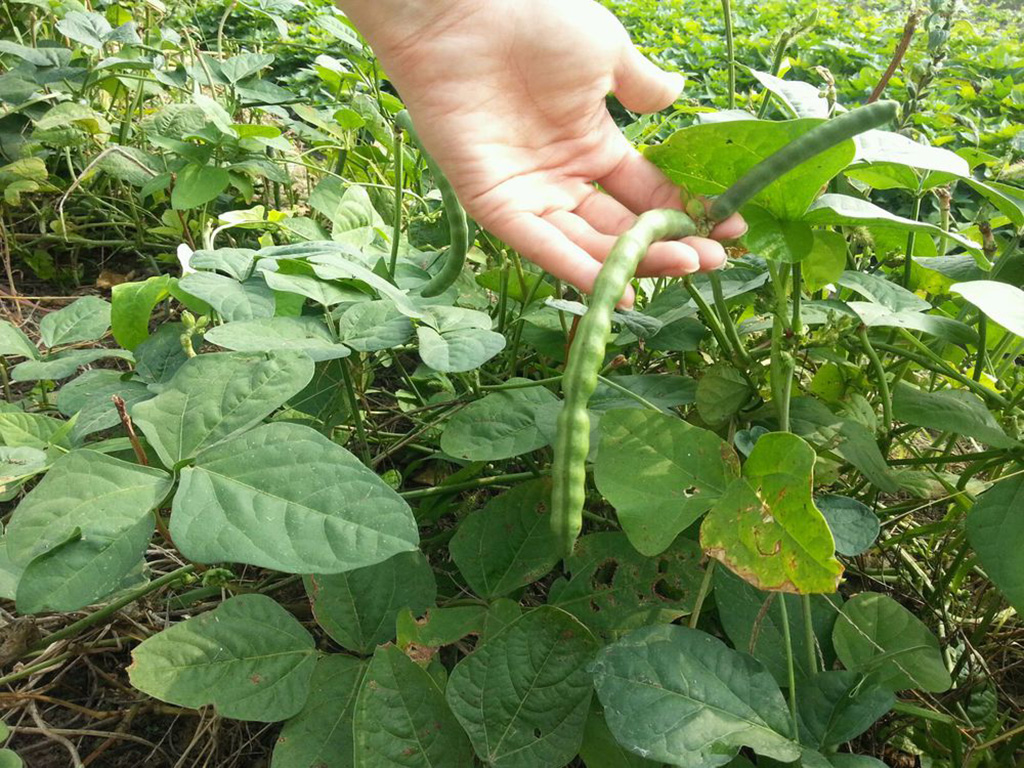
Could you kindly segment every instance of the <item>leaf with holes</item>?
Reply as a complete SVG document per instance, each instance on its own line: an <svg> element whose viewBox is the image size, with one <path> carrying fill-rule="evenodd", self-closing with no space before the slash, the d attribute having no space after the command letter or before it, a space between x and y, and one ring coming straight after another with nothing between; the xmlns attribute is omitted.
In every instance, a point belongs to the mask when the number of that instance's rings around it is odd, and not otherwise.
<svg viewBox="0 0 1024 768"><path fill-rule="evenodd" d="M435 578L429 563L422 553L417 551L400 553L380 563L343 573L306 576L304 581L317 623L343 648L368 656L376 646L394 639L396 635L395 621L400 609L409 609L417 617L435 602L437 595Z"/></svg>
<svg viewBox="0 0 1024 768"><path fill-rule="evenodd" d="M629 409L609 411L602 416L600 425L601 443L595 466L595 479L598 489L615 508L620 522L631 543L643 555L654 556L668 548L678 535L712 506L739 472L739 463L734 450L712 432L697 428L675 417L653 412ZM642 476L643 484L636 483Z"/></svg>
<svg viewBox="0 0 1024 768"><path fill-rule="evenodd" d="M834 593L843 570L835 555L834 540L826 522L811 496L815 452L802 438L789 433L769 433L759 439L743 468L743 477L734 481L716 502L701 527L701 543L707 553L725 564L744 579L761 589L803 593Z"/></svg>

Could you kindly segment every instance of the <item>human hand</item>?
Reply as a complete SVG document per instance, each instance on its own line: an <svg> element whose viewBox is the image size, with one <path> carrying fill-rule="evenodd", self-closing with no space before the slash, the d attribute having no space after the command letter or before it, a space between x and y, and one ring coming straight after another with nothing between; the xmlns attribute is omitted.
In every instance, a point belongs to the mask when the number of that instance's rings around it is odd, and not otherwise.
<svg viewBox="0 0 1024 768"><path fill-rule="evenodd" d="M606 108L605 96L613 91L627 109L645 114L672 105L683 87L683 77L661 71L634 48L620 22L593 0L448 0L415 9L411 20L400 13L361 14L360 0L339 0L363 31L406 104L424 144L447 175L469 214L483 227L553 275L588 292L616 237L627 229L639 213L659 207L682 208L680 190L637 151L621 133ZM727 255L718 240L740 237L746 225L735 215L715 228L711 239L696 237L653 245L638 270L640 276L679 276L723 266ZM633 295L629 290L622 305L632 305Z"/></svg>

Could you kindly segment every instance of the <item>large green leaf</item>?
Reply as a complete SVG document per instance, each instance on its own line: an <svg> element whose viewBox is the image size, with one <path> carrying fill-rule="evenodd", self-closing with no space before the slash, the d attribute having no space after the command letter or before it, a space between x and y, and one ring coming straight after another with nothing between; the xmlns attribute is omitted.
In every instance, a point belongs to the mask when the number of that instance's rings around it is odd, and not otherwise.
<svg viewBox="0 0 1024 768"><path fill-rule="evenodd" d="M354 709L355 768L395 768L401 766L414 766L426 768L471 768L473 762L472 749L466 736L453 715L437 682L396 646L382 646L377 649L367 671Z"/></svg>
<svg viewBox="0 0 1024 768"><path fill-rule="evenodd" d="M339 654L329 654L316 661L308 697L302 710L286 722L274 747L271 768L354 768L353 714L356 700L367 665L356 658Z"/></svg>
<svg viewBox="0 0 1024 768"><path fill-rule="evenodd" d="M862 554L873 545L880 532L880 524L877 516L871 509L861 502L848 497L837 495L817 496L816 503L826 520L832 533L838 553L850 557Z"/></svg>
<svg viewBox="0 0 1024 768"><path fill-rule="evenodd" d="M193 272L180 279L178 284L181 290L208 303L225 321L241 321L274 317L276 304L273 291L260 278L251 278L243 283L229 277L211 272Z"/></svg>
<svg viewBox="0 0 1024 768"><path fill-rule="evenodd" d="M546 446L549 440L537 424L536 415L543 407L557 402L557 397L544 387L531 386L492 393L458 411L447 424L441 438L441 449L453 456L474 461L494 461L522 455ZM513 379L509 383L525 383L525 380Z"/></svg>
<svg viewBox="0 0 1024 768"><path fill-rule="evenodd" d="M22 330L6 320L0 320L0 356L18 356L33 359L38 359L39 353L35 346Z"/></svg>
<svg viewBox="0 0 1024 768"><path fill-rule="evenodd" d="M846 668L866 674L871 683L892 690L915 688L936 692L946 691L952 684L940 653L938 641L929 629L907 609L889 597L880 593L866 592L857 595L845 604L833 630L833 640L838 657Z"/></svg>
<svg viewBox="0 0 1024 768"><path fill-rule="evenodd" d="M663 145L646 150L646 156L673 180L693 194L713 195L722 193L748 170L790 142L824 122L820 119L808 118L789 121L771 122L752 120L708 123L691 126L674 133ZM766 209L780 219L798 220L817 196L821 188L853 159L855 149L852 141L846 141L808 160L764 189L751 201Z"/></svg>
<svg viewBox="0 0 1024 768"><path fill-rule="evenodd" d="M156 450L166 466L171 467L186 459L194 457L198 452L255 425L303 389L313 376L315 363L303 352L276 351L264 353L222 353L197 356L181 366L156 398L137 404L131 411L132 418Z"/></svg>
<svg viewBox="0 0 1024 768"><path fill-rule="evenodd" d="M552 607L542 607L531 611L480 646L453 669L445 694L453 712L468 733L478 756L485 764L499 768L561 768L577 754L581 743L592 693L590 678L586 668L597 648L597 641L586 628L569 614Z"/></svg>
<svg viewBox="0 0 1024 768"><path fill-rule="evenodd" d="M47 609L62 611L76 610L107 595L119 586L125 575L140 563L154 527L152 511L169 492L173 479L163 471L130 464L93 451L81 450L69 453L57 460L44 478L19 504L7 529L6 538L13 563L26 568L18 589L18 607L21 612L36 612ZM37 559L58 547L52 556Z"/></svg>
<svg viewBox="0 0 1024 768"><path fill-rule="evenodd" d="M966 527L969 540L990 579L1006 596L1019 613L1024 614L1024 559L1021 555L1024 549L1024 475L1017 466L1017 473L999 482L981 496L967 517Z"/></svg>
<svg viewBox="0 0 1024 768"><path fill-rule="evenodd" d="M551 484L549 480L539 480L519 485L510 491L494 498L482 509L467 516L448 545L452 558L472 590L482 598L491 599L508 594L539 579L550 571L561 558L561 548L550 524L549 503Z"/></svg>
<svg viewBox="0 0 1024 768"><path fill-rule="evenodd" d="M305 583L317 623L342 647L364 655L370 655L376 646L394 639L396 635L395 621L400 609L409 609L417 617L436 602L437 592L435 577L429 563L421 552L401 552L380 563L343 573L307 576Z"/></svg>
<svg viewBox="0 0 1024 768"><path fill-rule="evenodd" d="M762 258L787 263L795 263L803 261L811 255L814 243L814 233L809 225L801 221L780 220L761 207L752 205L745 209L744 216L749 228L742 240L750 252Z"/></svg>
<svg viewBox="0 0 1024 768"><path fill-rule="evenodd" d="M0 413L0 446L15 447L28 447L40 449L47 448L54 440L58 440L67 428L66 422L36 413L26 413L21 411L14 410Z"/></svg>
<svg viewBox="0 0 1024 768"><path fill-rule="evenodd" d="M751 655L763 664L781 686L788 686L788 663L781 601L785 599L795 671L798 680L813 675L817 670L809 667L806 628L804 622L801 597L761 591L725 569L717 567L713 579L715 603L722 627L734 647ZM830 638L839 609L839 596L814 595L811 599L812 626L815 639L815 657L823 658L827 667L836 659Z"/></svg>
<svg viewBox="0 0 1024 768"><path fill-rule="evenodd" d="M744 746L760 754L788 763L801 755L799 746L783 734L790 732L785 700L773 677L754 658L733 650L707 633L674 625L641 628L602 650L592 667L594 685L605 710L606 721L618 742L632 751L650 759L680 766L723 766Z"/></svg>
<svg viewBox="0 0 1024 768"><path fill-rule="evenodd" d="M853 271L845 271L839 278L837 282L841 286L852 290L893 313L914 312L926 312L932 307L929 303L912 292L878 274Z"/></svg>
<svg viewBox="0 0 1024 768"><path fill-rule="evenodd" d="M421 358L426 365L437 371L447 373L471 371L479 367L503 350L506 337L493 331L475 328L462 328L440 331L425 325L417 327L417 334Z"/></svg>
<svg viewBox="0 0 1024 768"><path fill-rule="evenodd" d="M950 289L980 309L989 317L1016 335L1024 337L1024 289L1002 282L987 280L979 280L954 284Z"/></svg>
<svg viewBox="0 0 1024 768"><path fill-rule="evenodd" d="M709 555L723 562L744 579L761 589L803 593L834 593L843 570L835 555L834 541L825 519L815 505L811 494L816 453L803 439L790 433L768 433L759 439L743 469L743 477L734 481L715 503L701 528L701 544Z"/></svg>
<svg viewBox="0 0 1024 768"><path fill-rule="evenodd" d="M878 304L852 301L846 305L856 313L866 327L894 327L920 331L961 346L978 343L978 334L973 328L955 319L921 312L908 311L893 312Z"/></svg>
<svg viewBox="0 0 1024 768"><path fill-rule="evenodd" d="M15 487L19 482L40 472L46 468L48 460L45 452L37 448L28 446L12 447L0 445L0 498L4 497L10 487Z"/></svg>
<svg viewBox="0 0 1024 768"><path fill-rule="evenodd" d="M190 708L213 705L222 717L273 723L296 715L306 702L316 659L315 640L291 614L269 597L257 593L231 597L213 610L172 626L148 638L133 650L128 675L134 687L163 701Z"/></svg>
<svg viewBox="0 0 1024 768"><path fill-rule="evenodd" d="M1021 444L1007 435L979 396L963 390L944 390L928 392L902 381L893 392L893 413L896 419L917 426L964 435L975 438L996 448L1014 448Z"/></svg>
<svg viewBox="0 0 1024 768"><path fill-rule="evenodd" d="M694 403L696 398L696 382L689 378L674 374L643 374L639 375L609 375L606 380L640 397L659 408L667 411L675 407ZM590 410L599 413L616 409L637 409L646 407L636 399L600 380L588 404Z"/></svg>
<svg viewBox="0 0 1024 768"><path fill-rule="evenodd" d="M594 700L586 723L583 742L580 749L580 756L587 768L656 768L662 764L649 761L628 751L616 741L605 721L604 712Z"/></svg>
<svg viewBox="0 0 1024 768"><path fill-rule="evenodd" d="M188 558L200 562L242 562L291 573L338 573L377 564L399 553L416 549L419 535L409 505L352 454L309 427L282 422L265 425L201 452L192 466L182 470L180 484L173 503L171 530L175 543Z"/></svg>
<svg viewBox="0 0 1024 768"><path fill-rule="evenodd" d="M843 670L819 672L814 676L797 682L797 701L800 739L803 743L815 749L825 749L838 746L858 737L892 708L896 700L891 691L882 688L862 685L861 676L856 672Z"/></svg>
<svg viewBox="0 0 1024 768"><path fill-rule="evenodd" d="M149 384L162 384L170 380L178 369L189 359L180 339L185 330L181 323L166 323L134 349L136 375L143 381ZM193 350L200 342L193 336Z"/></svg>
<svg viewBox="0 0 1024 768"><path fill-rule="evenodd" d="M599 490L615 508L620 522L631 543L642 554L653 556L665 550L679 534L712 506L739 472L738 459L732 449L713 433L694 427L678 418L655 412L632 410L610 410L601 417L601 443L595 467L595 480Z"/></svg>
<svg viewBox="0 0 1024 768"><path fill-rule="evenodd" d="M149 337L149 322L154 307L170 295L170 286L174 278L167 275L158 275L141 282L131 282L115 285L112 289L111 329L115 340L124 348L134 350Z"/></svg>
<svg viewBox="0 0 1024 768"><path fill-rule="evenodd" d="M727 363L716 363L708 368L698 382L696 394L696 403L698 412L704 421L712 425L722 424L738 412L750 399L752 393L748 382L735 367Z"/></svg>
<svg viewBox="0 0 1024 768"><path fill-rule="evenodd" d="M560 579L551 584L547 602L573 614L596 634L613 638L627 631L649 624L670 622L692 611L705 571L700 567L702 553L697 542L680 536L663 552L650 558L639 554L622 532L599 532L582 537L565 563L568 579Z"/></svg>
<svg viewBox="0 0 1024 768"><path fill-rule="evenodd" d="M412 322L403 314L397 310L390 301L379 300L359 303L347 308L338 319L339 340L360 352L371 352L400 346L408 342L414 332Z"/></svg>
<svg viewBox="0 0 1024 768"><path fill-rule="evenodd" d="M217 167L190 163L181 171L177 175L171 197L172 207L176 210L186 210L200 207L213 200L225 190L230 182L230 174L226 169Z"/></svg>
<svg viewBox="0 0 1024 768"><path fill-rule="evenodd" d="M303 351L316 362L348 357L352 352L346 345L337 343L322 319L315 317L271 317L226 323L211 329L205 335L206 341L229 350L247 352L285 350Z"/></svg>

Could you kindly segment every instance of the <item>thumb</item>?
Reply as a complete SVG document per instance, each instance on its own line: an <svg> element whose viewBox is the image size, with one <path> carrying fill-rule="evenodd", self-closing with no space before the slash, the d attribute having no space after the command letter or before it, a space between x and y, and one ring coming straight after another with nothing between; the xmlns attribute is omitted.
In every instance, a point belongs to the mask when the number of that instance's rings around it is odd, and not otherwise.
<svg viewBox="0 0 1024 768"><path fill-rule="evenodd" d="M615 73L615 95L627 109L640 113L652 113L660 111L672 105L681 93L685 84L685 78L680 74L663 71L639 52L628 40Z"/></svg>

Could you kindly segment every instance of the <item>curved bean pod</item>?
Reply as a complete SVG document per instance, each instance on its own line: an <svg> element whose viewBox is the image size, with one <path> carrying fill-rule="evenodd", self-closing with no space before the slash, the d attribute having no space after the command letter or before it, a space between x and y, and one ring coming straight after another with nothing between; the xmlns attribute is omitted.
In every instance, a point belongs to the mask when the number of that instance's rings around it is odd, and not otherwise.
<svg viewBox="0 0 1024 768"><path fill-rule="evenodd" d="M891 121L897 115L898 105L893 101L879 101L842 114L813 128L756 165L713 201L708 216L713 223L723 221L738 210L767 186L806 161L846 140Z"/></svg>
<svg viewBox="0 0 1024 768"><path fill-rule="evenodd" d="M690 217L679 211L666 209L643 213L628 231L619 238L597 276L587 312L579 322L562 381L564 402L557 421L557 433L554 449L551 525L562 546L563 554L569 556L582 527L582 516L585 499L585 462L589 448L590 423L587 404L595 389L603 360L614 309L650 246L656 241L685 237L696 233L696 226Z"/></svg>
<svg viewBox="0 0 1024 768"><path fill-rule="evenodd" d="M438 296L454 284L463 270L469 246L469 228L466 214L453 188L443 173L423 146L415 130L408 112L403 110L395 117L398 127L408 132L420 151L440 191L449 226L451 241L443 268L420 290L423 296L429 298Z"/></svg>

